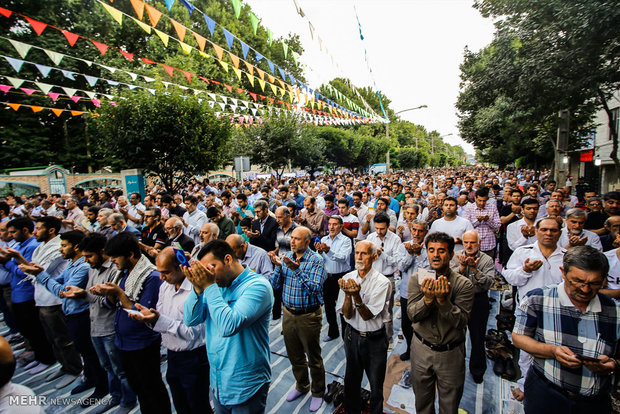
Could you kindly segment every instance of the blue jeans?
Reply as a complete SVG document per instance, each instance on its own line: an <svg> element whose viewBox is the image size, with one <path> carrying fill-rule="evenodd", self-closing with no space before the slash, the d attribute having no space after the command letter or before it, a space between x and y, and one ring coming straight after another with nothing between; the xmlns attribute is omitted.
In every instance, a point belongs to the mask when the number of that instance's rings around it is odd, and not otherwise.
<svg viewBox="0 0 620 414"><path fill-rule="evenodd" d="M129 408L136 405L137 399L135 394L129 385L122 366L119 352L114 343L115 335L99 337L91 337L92 342L101 364L107 374L108 379L109 391L114 401L120 401L121 407Z"/></svg>
<svg viewBox="0 0 620 414"><path fill-rule="evenodd" d="M262 414L265 412L266 402L270 384L266 382L252 397L243 403L236 405L221 405L215 396L213 400L214 402L216 414Z"/></svg>

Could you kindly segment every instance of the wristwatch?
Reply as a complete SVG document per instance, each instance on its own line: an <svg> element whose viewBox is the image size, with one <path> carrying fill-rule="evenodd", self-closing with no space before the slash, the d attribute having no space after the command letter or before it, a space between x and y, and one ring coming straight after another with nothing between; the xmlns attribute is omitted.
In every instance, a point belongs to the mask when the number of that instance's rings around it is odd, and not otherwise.
<svg viewBox="0 0 620 414"><path fill-rule="evenodd" d="M354 303L354 305L356 308L360 308L365 305L364 304L363 302L361 303Z"/></svg>

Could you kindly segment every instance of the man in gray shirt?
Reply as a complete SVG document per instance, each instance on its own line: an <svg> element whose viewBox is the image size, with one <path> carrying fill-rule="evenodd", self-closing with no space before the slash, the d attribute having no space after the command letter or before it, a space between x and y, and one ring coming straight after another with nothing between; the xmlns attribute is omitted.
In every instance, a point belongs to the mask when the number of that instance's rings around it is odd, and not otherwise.
<svg viewBox="0 0 620 414"><path fill-rule="evenodd" d="M235 253L236 258L240 261L243 266L248 267L255 272L264 276L269 280L273 271L273 265L266 251L260 247L252 245L245 241L241 235L237 234L232 234L227 237L225 241L230 245Z"/></svg>

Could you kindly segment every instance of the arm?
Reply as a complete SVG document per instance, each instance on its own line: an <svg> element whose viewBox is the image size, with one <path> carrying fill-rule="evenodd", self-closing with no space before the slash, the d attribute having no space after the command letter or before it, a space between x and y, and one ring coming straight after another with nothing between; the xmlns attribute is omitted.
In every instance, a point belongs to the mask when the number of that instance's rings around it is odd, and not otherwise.
<svg viewBox="0 0 620 414"><path fill-rule="evenodd" d="M162 314L160 314L156 322L152 327L153 330L160 333L166 333L187 341L194 341L200 337L201 337L204 332L204 328L201 326L189 326L184 323L184 320L176 320Z"/></svg>
<svg viewBox="0 0 620 414"><path fill-rule="evenodd" d="M270 281L274 290L278 290L282 289L282 287L284 280L284 276L281 263L279 265L275 265L274 267L274 271L271 276Z"/></svg>
<svg viewBox="0 0 620 414"><path fill-rule="evenodd" d="M502 223L501 222L497 208L496 209L495 207L491 209L493 213L491 213L488 221L487 222L488 225L491 230L496 231L499 229Z"/></svg>
<svg viewBox="0 0 620 414"><path fill-rule="evenodd" d="M425 301L424 295L420 288L417 278L417 273L412 275L409 280L408 291L408 295L407 312L412 322L420 322L427 318L431 313L431 309L434 305L434 301L428 304Z"/></svg>
<svg viewBox="0 0 620 414"><path fill-rule="evenodd" d="M46 287L50 292L59 297L60 297L59 292L64 291L66 286L76 286L84 289L88 281L88 273L89 265L85 263L76 268L66 269L56 278L53 278L45 271L37 275L37 281Z"/></svg>
<svg viewBox="0 0 620 414"><path fill-rule="evenodd" d="M529 280L532 276L532 273L525 272L524 268L524 260L521 255L514 252L510 258L507 264L506 268L503 269L502 274L508 283L514 286L524 286Z"/></svg>
<svg viewBox="0 0 620 414"><path fill-rule="evenodd" d="M183 322L186 326L191 327L198 325L205 322L207 315L208 311L203 296L204 292L198 295L193 288L190 293L186 299L184 304L183 315Z"/></svg>
<svg viewBox="0 0 620 414"><path fill-rule="evenodd" d="M437 300L437 305L439 312L439 317L449 321L452 326L458 329L466 327L473 304L474 293L473 284L467 279L463 278L459 280L455 280L455 286L451 287L454 291L453 295L449 295L443 303ZM454 303L452 303L451 296L454 298Z"/></svg>
<svg viewBox="0 0 620 414"><path fill-rule="evenodd" d="M488 290L495 280L495 269L492 258L491 260L480 260L477 269L476 273L474 275L472 282L483 289Z"/></svg>
<svg viewBox="0 0 620 414"><path fill-rule="evenodd" d="M348 237L344 237L342 242L338 249L329 248L331 249L329 251L324 253L329 259L338 262L343 262L347 263L349 259L350 255L352 251L352 245L351 241Z"/></svg>
<svg viewBox="0 0 620 414"><path fill-rule="evenodd" d="M200 230L205 223L206 221L206 216L201 214L200 213L200 217L197 221L197 222L196 226L189 224L189 212L187 216L187 220L185 220L187 224L187 234L191 237L195 239L195 238L199 237L200 231Z"/></svg>
<svg viewBox="0 0 620 414"><path fill-rule="evenodd" d="M514 252L517 248L527 244L527 239L523 235L521 231L521 226L516 224L516 222L508 225L506 235L509 248Z"/></svg>
<svg viewBox="0 0 620 414"><path fill-rule="evenodd" d="M322 260L313 258L309 261L308 265L304 266L308 271L302 271L302 266L301 266L294 270L289 269L293 277L298 279L310 294L315 295L322 295L322 287L326 274L324 271L324 265Z"/></svg>

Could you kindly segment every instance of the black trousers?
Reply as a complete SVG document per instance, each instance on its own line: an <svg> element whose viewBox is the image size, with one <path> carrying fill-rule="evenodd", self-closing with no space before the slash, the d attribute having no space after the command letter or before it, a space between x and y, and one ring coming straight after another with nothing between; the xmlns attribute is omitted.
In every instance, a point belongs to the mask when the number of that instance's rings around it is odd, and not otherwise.
<svg viewBox="0 0 620 414"><path fill-rule="evenodd" d="M274 298L274 302L272 310L272 318L273 320L277 320L281 318L282 312L282 289L276 290L272 288L273 290Z"/></svg>
<svg viewBox="0 0 620 414"><path fill-rule="evenodd" d="M16 323L22 335L27 338L34 352L36 360L45 364L50 365L56 362L51 345L46 338L40 322L38 311L33 300L29 300L21 303L12 303Z"/></svg>
<svg viewBox="0 0 620 414"><path fill-rule="evenodd" d="M63 313L61 304L51 306L40 306L38 307L40 321L47 340L51 344L55 357L61 365L63 372L77 376L82 372L83 366L82 360L75 341L68 331L67 324L67 316Z"/></svg>
<svg viewBox="0 0 620 414"><path fill-rule="evenodd" d="M370 386L370 414L383 414L383 387L387 362L387 351L389 343L387 335L384 330L383 334L370 337L362 337L347 324L344 340L346 359L346 368L344 382L344 406L347 414L361 414L361 399L360 392L364 371L368 378Z"/></svg>
<svg viewBox="0 0 620 414"><path fill-rule="evenodd" d="M408 299L400 297L401 313L401 325L402 331L406 341L407 346L406 353L410 355L411 348L411 344L413 336L413 331L412 322L409 317L407 311L407 303Z"/></svg>
<svg viewBox="0 0 620 414"><path fill-rule="evenodd" d="M323 294L324 308L327 321L329 325L328 332L328 336L332 338L338 338L339 334L338 324L337 320L338 320L335 307L338 296L340 290L338 282L347 272L334 274L329 274L323 285Z"/></svg>
<svg viewBox="0 0 620 414"><path fill-rule="evenodd" d="M87 310L80 313L71 315L66 315L66 328L77 349L83 360L84 370L84 376L87 382L94 384L95 388L95 393L104 395L108 393L108 383L107 374L100 364L99 359L92 343L90 335L90 322L89 311Z"/></svg>
<svg viewBox="0 0 620 414"><path fill-rule="evenodd" d="M204 345L193 350L178 352L168 350L168 369L166 375L166 379L171 391L173 401L176 412L180 414L193 413L203 413L207 414L212 413L211 407L209 401L209 363L207 357L206 348Z"/></svg>
<svg viewBox="0 0 620 414"><path fill-rule="evenodd" d="M161 340L157 340L143 349L129 351L119 350L123 367L130 386L138 398L141 412L147 414L166 414L171 413L171 408L169 396L165 386L163 382L160 367L160 350Z"/></svg>
<svg viewBox="0 0 620 414"><path fill-rule="evenodd" d="M19 332L13 313L11 306L10 295L11 290L10 287L10 283L5 285L0 285L0 312L2 312L4 316L4 320L6 324L9 328L9 333L13 334Z"/></svg>
<svg viewBox="0 0 620 414"><path fill-rule="evenodd" d="M485 347L484 343L488 318L490 313L490 304L487 291L474 294L474 300L468 323L469 332L471 343L471 349L469 365L469 369L472 375L484 375L487 365L486 360Z"/></svg>

